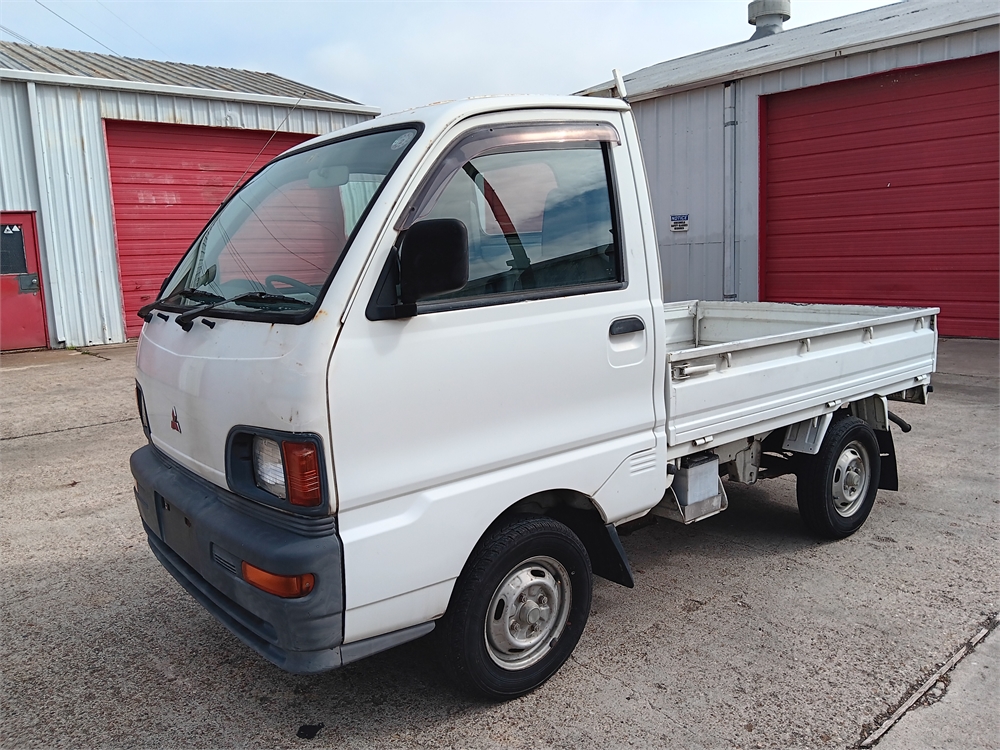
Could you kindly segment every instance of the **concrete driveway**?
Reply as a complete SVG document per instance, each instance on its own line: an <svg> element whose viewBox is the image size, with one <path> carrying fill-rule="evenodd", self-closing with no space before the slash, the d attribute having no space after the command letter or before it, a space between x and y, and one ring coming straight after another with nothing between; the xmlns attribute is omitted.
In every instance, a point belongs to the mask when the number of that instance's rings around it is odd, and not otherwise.
<svg viewBox="0 0 1000 750"><path fill-rule="evenodd" d="M729 511L688 528L662 520L623 539L638 579L632 591L598 579L589 624L572 659L550 682L531 695L499 706L473 702L454 692L440 673L428 638L322 676L286 675L245 647L190 598L156 562L146 544L133 497L127 456L145 442L135 412L131 346L9 355L0 358L0 539L3 673L0 742L5 746L226 747L507 747L853 748L1000 609L997 342L944 340L931 406L897 404L893 408L914 425L909 436L896 431L901 490L881 493L868 524L852 538L831 544L806 537L795 508L793 479L775 479L746 489L731 485ZM995 723L967 744L996 740ZM998 695L976 697L997 704Z"/></svg>

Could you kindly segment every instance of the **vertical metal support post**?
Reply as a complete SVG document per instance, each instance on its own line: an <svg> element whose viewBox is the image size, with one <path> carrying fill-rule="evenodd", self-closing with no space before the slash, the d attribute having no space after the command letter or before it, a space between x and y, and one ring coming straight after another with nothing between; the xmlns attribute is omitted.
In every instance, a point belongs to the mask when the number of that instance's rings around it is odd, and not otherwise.
<svg viewBox="0 0 1000 750"><path fill-rule="evenodd" d="M724 85L724 205L723 286L723 295L726 300L738 299L737 270L737 226L736 222L737 206L737 185L736 130L738 123L736 118L737 104L737 90L738 82L729 82Z"/></svg>
<svg viewBox="0 0 1000 750"><path fill-rule="evenodd" d="M45 317L50 348L60 348L65 346L65 336L60 334L58 322L62 316L62 309L57 309L52 291L53 270L49 261L48 246L48 221L52 215L50 187L45 168L42 150L44 145L38 109L36 86L32 80L26 83L34 165L36 173L37 203L36 228L41 274L41 287L46 313Z"/></svg>

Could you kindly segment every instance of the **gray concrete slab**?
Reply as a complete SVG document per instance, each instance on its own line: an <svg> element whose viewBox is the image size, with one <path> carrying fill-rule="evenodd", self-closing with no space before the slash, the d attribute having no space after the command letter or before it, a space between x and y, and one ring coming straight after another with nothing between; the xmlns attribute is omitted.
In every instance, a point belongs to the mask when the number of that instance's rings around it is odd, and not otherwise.
<svg viewBox="0 0 1000 750"><path fill-rule="evenodd" d="M998 358L998 344L997 340L977 339L940 339L939 344L937 372L941 374L993 378L1000 378L1000 358Z"/></svg>
<svg viewBox="0 0 1000 750"><path fill-rule="evenodd" d="M896 434L901 473L900 492L882 492L865 528L840 543L817 542L805 534L798 518L791 478L730 487L730 510L689 528L664 521L623 538L638 580L632 591L598 580L590 621L573 658L550 682L529 696L499 706L474 702L456 694L440 674L430 639L424 639L330 673L310 677L287 675L255 655L204 611L161 569L146 546L131 491L127 455L144 441L135 413L130 349L95 349L93 356L60 352L0 357L0 730L4 747L495 747L852 748L1000 609L1000 513L997 342L941 341L942 368L930 406L893 405L915 427L909 435ZM300 727L324 725L311 740L298 737Z"/></svg>
<svg viewBox="0 0 1000 750"><path fill-rule="evenodd" d="M106 424L137 418L134 393L134 375L135 345L122 345L75 349L36 351L3 355L0 367L0 437L6 438L50 432L56 429L70 429L85 425Z"/></svg>
<svg viewBox="0 0 1000 750"><path fill-rule="evenodd" d="M880 750L914 750L919 747L928 750L996 750L1000 745L1000 637L994 630L929 692L927 697L902 717L876 746Z"/></svg>

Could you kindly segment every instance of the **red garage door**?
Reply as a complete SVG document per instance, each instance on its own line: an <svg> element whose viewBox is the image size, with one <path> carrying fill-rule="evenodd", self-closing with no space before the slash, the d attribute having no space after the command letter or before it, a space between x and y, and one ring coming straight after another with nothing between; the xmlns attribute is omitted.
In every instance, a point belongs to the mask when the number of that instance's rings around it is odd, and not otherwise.
<svg viewBox="0 0 1000 750"><path fill-rule="evenodd" d="M138 336L142 323L135 313L141 306L154 299L164 279L172 270L204 225L240 178L247 179L273 156L313 136L270 132L106 120L105 124L119 264L127 334L131 337Z"/></svg>
<svg viewBox="0 0 1000 750"><path fill-rule="evenodd" d="M998 55L992 54L963 60L911 68L762 98L761 207L761 299L775 301L940 306L939 330L943 335L998 338L1000 224Z"/></svg>

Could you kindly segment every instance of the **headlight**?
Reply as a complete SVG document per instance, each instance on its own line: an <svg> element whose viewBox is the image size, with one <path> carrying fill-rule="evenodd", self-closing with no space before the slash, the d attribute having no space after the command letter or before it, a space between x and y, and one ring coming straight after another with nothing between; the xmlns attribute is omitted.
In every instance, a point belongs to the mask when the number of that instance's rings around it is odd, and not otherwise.
<svg viewBox="0 0 1000 750"><path fill-rule="evenodd" d="M312 507L322 505L322 485L317 447L314 443L285 440L278 441L272 438L256 435L253 439L253 463L255 484L261 489L296 506Z"/></svg>
<svg viewBox="0 0 1000 750"><path fill-rule="evenodd" d="M285 475L280 446L275 440L260 436L255 436L253 442L253 459L255 479L257 486L282 499L287 498Z"/></svg>

